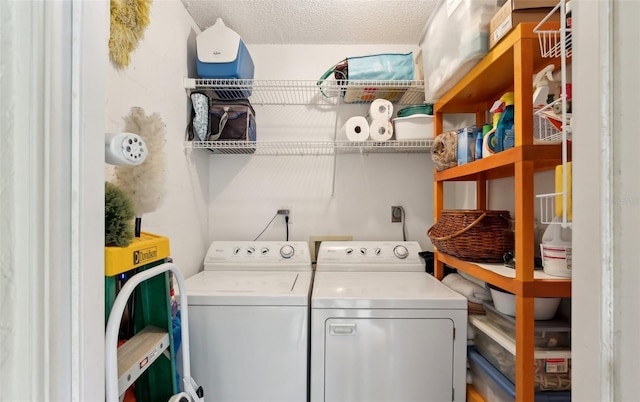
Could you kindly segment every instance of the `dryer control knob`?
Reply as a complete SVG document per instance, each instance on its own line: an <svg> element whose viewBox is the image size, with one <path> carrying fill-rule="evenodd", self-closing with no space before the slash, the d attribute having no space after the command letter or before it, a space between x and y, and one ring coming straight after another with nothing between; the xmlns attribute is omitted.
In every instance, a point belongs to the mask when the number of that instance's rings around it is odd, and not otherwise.
<svg viewBox="0 0 640 402"><path fill-rule="evenodd" d="M270 250L268 247L263 247L261 250L261 254L264 255L268 254Z"/></svg>
<svg viewBox="0 0 640 402"><path fill-rule="evenodd" d="M360 252L362 255L366 255L367 253L367 249L365 248L360 248Z"/></svg>
<svg viewBox="0 0 640 402"><path fill-rule="evenodd" d="M394 247L394 254L397 258L402 259L406 259L409 254L409 253L406 247L401 245L397 245L399 246Z"/></svg>
<svg viewBox="0 0 640 402"><path fill-rule="evenodd" d="M351 255L352 254L354 250L351 248L347 248L346 247L345 252L347 255Z"/></svg>
<svg viewBox="0 0 640 402"><path fill-rule="evenodd" d="M294 248L290 245L285 245L281 247L280 252L281 256L286 259L290 258L293 256L295 252Z"/></svg>
<svg viewBox="0 0 640 402"><path fill-rule="evenodd" d="M255 248L253 247L248 247L246 251L247 255L253 255L255 251Z"/></svg>
<svg viewBox="0 0 640 402"><path fill-rule="evenodd" d="M376 255L380 255L382 251L381 248L375 248L374 250L374 254Z"/></svg>

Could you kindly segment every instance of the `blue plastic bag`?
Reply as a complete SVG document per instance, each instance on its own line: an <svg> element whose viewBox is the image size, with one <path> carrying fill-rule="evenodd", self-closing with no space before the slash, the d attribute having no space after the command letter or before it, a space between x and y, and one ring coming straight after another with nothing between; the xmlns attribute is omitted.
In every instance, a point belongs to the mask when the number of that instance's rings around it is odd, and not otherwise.
<svg viewBox="0 0 640 402"><path fill-rule="evenodd" d="M396 53L391 53L352 57L347 58L348 66L348 80L414 80L414 67L413 52L404 54Z"/></svg>

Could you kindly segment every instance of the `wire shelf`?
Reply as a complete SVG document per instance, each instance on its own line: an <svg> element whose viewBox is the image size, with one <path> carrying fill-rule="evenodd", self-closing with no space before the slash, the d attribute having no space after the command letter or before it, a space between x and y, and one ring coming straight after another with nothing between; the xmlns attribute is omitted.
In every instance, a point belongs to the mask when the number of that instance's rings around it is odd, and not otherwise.
<svg viewBox="0 0 640 402"><path fill-rule="evenodd" d="M556 205L562 203L564 193L562 192L536 195L540 202L540 222L543 224L560 224L564 227L571 227L571 222L566 220L566 214L558 215L556 213ZM562 219L554 219L557 217Z"/></svg>
<svg viewBox="0 0 640 402"><path fill-rule="evenodd" d="M315 80L252 80L230 79L208 79L184 78L184 87L189 90L206 92L209 96L219 99L249 99L253 105L336 105L340 103L356 104L363 103L369 103L379 97L400 104L424 104L424 80L404 81L346 81L326 80L321 83Z"/></svg>
<svg viewBox="0 0 640 402"><path fill-rule="evenodd" d="M342 141L275 141L271 142L225 141L185 141L185 149L207 149L216 154L235 154L272 155L329 155L361 153L365 154L374 153L426 153L430 152L433 140L392 140L383 142L367 141L360 142Z"/></svg>
<svg viewBox="0 0 640 402"><path fill-rule="evenodd" d="M566 139L571 141L570 115L567 116L567 124L563 127L562 120L562 115L553 110L557 107L562 105L562 98L559 98L551 103L546 105L538 110L534 111L534 143L544 144L553 143L561 143L563 140L563 128L566 132Z"/></svg>
<svg viewBox="0 0 640 402"><path fill-rule="evenodd" d="M564 46L565 55L566 59L572 57L572 32L571 28L567 28L564 15L560 16L562 22L560 30L544 30L540 29L541 25L550 20L551 16L559 10L562 15L565 10L564 4L562 1L556 5L534 29L534 33L538 34L539 43L542 57L549 58L557 58L563 56L562 52ZM562 37L564 32L564 43Z"/></svg>

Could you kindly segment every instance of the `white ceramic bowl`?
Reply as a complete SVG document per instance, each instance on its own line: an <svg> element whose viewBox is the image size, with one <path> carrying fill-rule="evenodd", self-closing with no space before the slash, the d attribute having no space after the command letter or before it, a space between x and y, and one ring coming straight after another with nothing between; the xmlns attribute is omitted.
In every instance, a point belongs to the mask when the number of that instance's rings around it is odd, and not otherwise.
<svg viewBox="0 0 640 402"><path fill-rule="evenodd" d="M490 292L493 299L494 307L500 312L507 315L515 317L516 313L515 299L515 295L490 285ZM560 304L561 298L547 298L539 297L534 299L534 320L548 320L554 317Z"/></svg>

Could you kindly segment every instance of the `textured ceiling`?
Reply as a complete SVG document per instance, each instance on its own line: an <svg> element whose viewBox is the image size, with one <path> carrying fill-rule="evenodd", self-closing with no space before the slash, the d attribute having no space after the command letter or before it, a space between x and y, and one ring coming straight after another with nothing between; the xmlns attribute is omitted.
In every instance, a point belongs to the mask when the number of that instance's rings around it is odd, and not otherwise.
<svg viewBox="0 0 640 402"><path fill-rule="evenodd" d="M217 18L222 18L226 26L237 32L247 44L418 44L429 15L436 7L438 0L182 0L185 7L202 31L212 25Z"/></svg>

